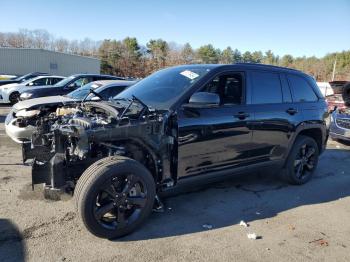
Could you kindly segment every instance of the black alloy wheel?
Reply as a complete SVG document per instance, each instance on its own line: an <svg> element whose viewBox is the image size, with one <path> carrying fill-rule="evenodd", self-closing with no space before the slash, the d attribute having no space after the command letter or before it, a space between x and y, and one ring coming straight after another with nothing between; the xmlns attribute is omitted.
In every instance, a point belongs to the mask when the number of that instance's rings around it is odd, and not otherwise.
<svg viewBox="0 0 350 262"><path fill-rule="evenodd" d="M313 138L306 136L299 135L296 139L289 155L285 168L285 177L289 183L299 185L303 184L307 182L311 179L318 164L319 152L318 146L316 142Z"/></svg>
<svg viewBox="0 0 350 262"><path fill-rule="evenodd" d="M309 173L313 171L315 164L315 157L316 149L312 146L305 144L300 148L295 160L294 161L294 168L295 176L300 180L309 175Z"/></svg>
<svg viewBox="0 0 350 262"><path fill-rule="evenodd" d="M111 230L119 230L136 221L139 217L141 213L141 209L146 205L147 199L147 189L145 183L138 177L130 174L128 175L117 175L111 179L109 179L101 186L96 195L96 203L94 209L93 208L94 215L98 222L104 227Z"/></svg>
<svg viewBox="0 0 350 262"><path fill-rule="evenodd" d="M115 156L101 159L90 166L79 179L74 193L75 195L78 213L87 229L93 234L99 237L111 239L120 237L130 233L143 223L152 211L153 206L156 193L154 180L151 174L143 165L136 161L125 157Z"/></svg>

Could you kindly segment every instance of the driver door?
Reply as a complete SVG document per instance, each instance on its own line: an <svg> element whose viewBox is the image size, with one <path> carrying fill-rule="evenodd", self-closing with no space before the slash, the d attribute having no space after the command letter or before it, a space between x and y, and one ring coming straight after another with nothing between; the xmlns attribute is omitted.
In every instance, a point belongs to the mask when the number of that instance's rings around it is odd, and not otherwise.
<svg viewBox="0 0 350 262"><path fill-rule="evenodd" d="M182 106L178 112L178 178L181 179L186 177L214 172L226 171L237 167L243 167L249 159L249 154L252 138L252 133L249 122L253 115L249 108L245 103L244 73L239 72L229 72L217 76L199 90L202 92L209 92L218 94L220 98L220 105L215 107L194 107Z"/></svg>

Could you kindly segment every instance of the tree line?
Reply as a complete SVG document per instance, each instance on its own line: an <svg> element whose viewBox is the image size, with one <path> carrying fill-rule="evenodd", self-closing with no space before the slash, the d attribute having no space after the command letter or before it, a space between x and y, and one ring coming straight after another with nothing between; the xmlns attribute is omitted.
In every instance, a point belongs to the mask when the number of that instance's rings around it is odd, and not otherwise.
<svg viewBox="0 0 350 262"><path fill-rule="evenodd" d="M335 80L350 80L350 50L340 52L330 53L321 58L313 56L309 57L294 57L288 54L281 56L276 55L270 50L265 52L259 51L242 51L228 47L222 50L214 47L211 43L195 49L188 43L182 45L172 42L168 42L162 39L151 39L144 45L140 44L135 37L127 37L121 40L110 39L106 39L102 41L94 41L88 38L80 41L76 40L69 40L62 38L56 38L45 30L33 30L21 29L17 32L13 33L0 33L0 47L6 47L29 48L41 48L56 51L87 56L93 56L101 59L101 73L132 77L144 77L155 71L168 66L184 64L205 63L215 63L228 64L240 62L269 64L274 65L295 68L303 71L314 76L317 81L330 81L332 78L333 67L336 60L336 69Z"/></svg>

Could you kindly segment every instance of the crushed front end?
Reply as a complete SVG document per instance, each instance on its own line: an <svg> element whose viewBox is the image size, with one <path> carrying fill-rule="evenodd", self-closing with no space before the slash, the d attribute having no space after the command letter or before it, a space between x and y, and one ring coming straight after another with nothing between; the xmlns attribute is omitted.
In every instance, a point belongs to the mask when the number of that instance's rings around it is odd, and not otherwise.
<svg viewBox="0 0 350 262"><path fill-rule="evenodd" d="M31 143L23 144L23 160L33 159L32 170L32 185L44 183L47 190L55 190L67 192L73 192L76 182L87 167L96 161L107 156L120 155L126 156L137 160L149 169L159 185L164 178L171 178L171 173L165 174L169 169L172 149L174 140L171 136L171 131L166 127L167 118L166 114L147 109L133 101L129 101L120 104L103 102L89 102L58 108L56 112L42 118L37 124L37 131L32 135Z"/></svg>

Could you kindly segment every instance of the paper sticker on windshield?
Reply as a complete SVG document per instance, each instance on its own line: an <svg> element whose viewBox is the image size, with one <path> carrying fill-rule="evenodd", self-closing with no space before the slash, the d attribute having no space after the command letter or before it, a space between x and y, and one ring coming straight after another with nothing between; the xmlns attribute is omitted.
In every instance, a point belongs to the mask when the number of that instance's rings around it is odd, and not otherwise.
<svg viewBox="0 0 350 262"><path fill-rule="evenodd" d="M186 70L180 73L180 74L192 80L198 77L199 75L189 70Z"/></svg>

